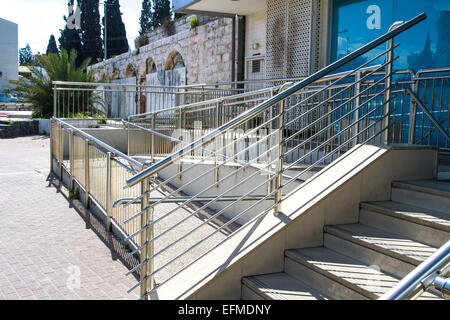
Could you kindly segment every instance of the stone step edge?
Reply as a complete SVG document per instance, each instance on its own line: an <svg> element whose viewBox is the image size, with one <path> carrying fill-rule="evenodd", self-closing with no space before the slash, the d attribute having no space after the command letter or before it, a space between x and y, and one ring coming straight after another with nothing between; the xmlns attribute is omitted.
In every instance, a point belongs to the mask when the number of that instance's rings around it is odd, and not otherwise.
<svg viewBox="0 0 450 320"><path fill-rule="evenodd" d="M266 300L288 300L282 295L274 291L270 288L264 283L255 277L258 277L256 276L248 276L250 277L246 277L242 278L241 283L245 286L251 290L256 294L262 298ZM269 291L269 293L273 295L274 296L271 296L267 293L263 291L262 292L258 286L263 287Z"/></svg>
<svg viewBox="0 0 450 320"><path fill-rule="evenodd" d="M431 221L413 217L402 212L395 211L376 204L376 202L364 202L360 204L360 208L370 211L390 216L398 219L403 220L420 225L433 228L441 231L450 232L450 227L444 226L438 223Z"/></svg>
<svg viewBox="0 0 450 320"><path fill-rule="evenodd" d="M289 259L294 262L299 263L312 270L331 280L332 281L336 282L345 287L360 294L369 299L375 299L379 297L363 288L340 277L328 271L321 268L299 256L299 253L295 253L296 249L292 250L286 250L285 254L285 258Z"/></svg>
<svg viewBox="0 0 450 320"><path fill-rule="evenodd" d="M410 257L390 250L385 248L354 237L349 232L337 229L338 226L325 226L323 231L340 238L354 243L364 247L375 251L401 261L417 266L423 262Z"/></svg>
<svg viewBox="0 0 450 320"><path fill-rule="evenodd" d="M420 192L448 198L450 198L450 192L429 187L417 185L412 183L400 181L393 181L392 183L392 187L395 188L403 189Z"/></svg>

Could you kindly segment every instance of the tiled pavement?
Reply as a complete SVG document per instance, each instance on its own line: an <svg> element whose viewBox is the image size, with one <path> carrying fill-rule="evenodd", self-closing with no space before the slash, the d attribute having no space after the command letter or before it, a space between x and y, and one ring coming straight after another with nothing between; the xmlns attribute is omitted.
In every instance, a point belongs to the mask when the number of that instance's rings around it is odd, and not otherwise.
<svg viewBox="0 0 450 320"><path fill-rule="evenodd" d="M13 299L137 299L138 289L128 294L127 289L134 285L137 281L134 275L125 276L129 266L136 262L123 260L124 253L119 243L109 237L96 219L82 210L75 210L63 191L49 179L49 139L41 136L10 139L0 139L0 300Z"/></svg>

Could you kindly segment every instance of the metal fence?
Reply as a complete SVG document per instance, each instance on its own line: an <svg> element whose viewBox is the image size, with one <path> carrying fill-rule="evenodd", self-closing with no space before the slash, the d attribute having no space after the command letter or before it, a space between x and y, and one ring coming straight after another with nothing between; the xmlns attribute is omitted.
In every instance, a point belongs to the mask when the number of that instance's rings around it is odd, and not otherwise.
<svg viewBox="0 0 450 320"><path fill-rule="evenodd" d="M69 175L69 190L73 193L77 188L80 195L83 190L85 195L84 200L85 206L89 207L93 201L105 216L108 230L110 230L113 224L126 236L134 233L141 228L140 222L136 221L130 224L123 223L136 211L136 206L113 208L114 199L126 197L135 197L143 193L139 186L125 190L122 185L137 172L131 166L142 168L142 164L90 135L76 127L78 120L64 120L52 118L51 123L51 159L52 171L57 173L62 181L64 172ZM131 247L136 247L140 244L136 240L130 241Z"/></svg>

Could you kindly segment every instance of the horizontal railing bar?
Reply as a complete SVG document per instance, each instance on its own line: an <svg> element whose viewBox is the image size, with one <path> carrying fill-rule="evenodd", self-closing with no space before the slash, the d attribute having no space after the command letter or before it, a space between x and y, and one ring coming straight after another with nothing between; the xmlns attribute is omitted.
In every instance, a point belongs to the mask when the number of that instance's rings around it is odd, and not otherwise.
<svg viewBox="0 0 450 320"><path fill-rule="evenodd" d="M154 85L138 84L116 83L89 82L74 82L56 81L52 81L53 86L58 86L65 85L70 86L93 87L126 87L145 88L168 89L175 89L184 90L189 89L203 91L207 89L211 91L242 91L246 89L221 88L211 87L214 85L203 85L199 86L195 85L179 86L168 86Z"/></svg>
<svg viewBox="0 0 450 320"><path fill-rule="evenodd" d="M178 196L174 197L165 198L163 197L149 198L149 203L152 203L160 201L162 203L175 203L190 199L193 197L187 196ZM123 198L125 199L120 199L114 202L113 206L114 208L126 202L131 202L135 198ZM198 196L200 197L195 197L195 201L200 202L211 200L215 198L214 196ZM243 200L248 201L252 201L259 200L265 196L259 195L250 195ZM216 201L229 201L236 200L239 196L222 196ZM134 204L141 204L140 200L139 202L134 202Z"/></svg>

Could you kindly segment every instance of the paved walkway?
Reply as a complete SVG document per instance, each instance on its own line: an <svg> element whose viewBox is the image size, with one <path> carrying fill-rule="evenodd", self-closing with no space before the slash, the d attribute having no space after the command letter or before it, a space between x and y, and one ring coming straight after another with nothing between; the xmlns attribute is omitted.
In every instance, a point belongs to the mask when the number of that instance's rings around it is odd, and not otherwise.
<svg viewBox="0 0 450 320"><path fill-rule="evenodd" d="M128 295L127 290L137 282L135 275L124 276L129 267L134 265L136 261L124 261L123 257L125 253L118 242L108 237L103 228L94 217L82 210L75 210L63 189L58 188L57 181L48 176L49 168L49 138L40 136L0 140L0 300L11 299L137 299L138 289Z"/></svg>

